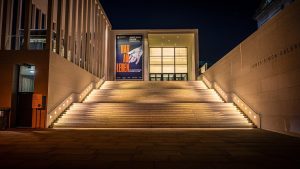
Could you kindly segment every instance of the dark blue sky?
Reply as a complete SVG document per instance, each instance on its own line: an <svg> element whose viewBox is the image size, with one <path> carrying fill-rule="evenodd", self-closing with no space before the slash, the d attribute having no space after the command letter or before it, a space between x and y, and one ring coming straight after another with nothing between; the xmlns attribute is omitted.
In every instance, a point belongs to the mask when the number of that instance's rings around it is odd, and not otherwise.
<svg viewBox="0 0 300 169"><path fill-rule="evenodd" d="M156 29L199 28L200 60L212 64L221 58L233 48L256 30L256 23L253 17L257 8L259 7L260 0L241 0L237 1L229 0L211 0L209 1L197 0L133 0L100 0L111 22L114 29Z"/></svg>

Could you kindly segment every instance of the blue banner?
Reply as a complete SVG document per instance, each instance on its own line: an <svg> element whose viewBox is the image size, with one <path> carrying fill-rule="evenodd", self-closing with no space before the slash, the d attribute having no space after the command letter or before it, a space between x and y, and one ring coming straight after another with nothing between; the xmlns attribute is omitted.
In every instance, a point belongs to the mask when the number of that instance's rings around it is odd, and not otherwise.
<svg viewBox="0 0 300 169"><path fill-rule="evenodd" d="M143 53L144 55L143 46L143 36L139 35L118 35L116 38L116 80L143 80Z"/></svg>

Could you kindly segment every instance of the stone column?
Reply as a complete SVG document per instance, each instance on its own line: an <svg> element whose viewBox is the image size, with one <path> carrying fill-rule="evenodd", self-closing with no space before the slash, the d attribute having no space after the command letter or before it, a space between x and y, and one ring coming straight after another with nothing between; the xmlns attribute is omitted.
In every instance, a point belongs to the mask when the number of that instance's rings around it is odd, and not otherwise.
<svg viewBox="0 0 300 169"><path fill-rule="evenodd" d="M88 13L87 17L88 15L87 22L87 39L86 44L87 42L86 47L86 61L87 69L85 69L89 72L91 72L90 69L91 65L90 64L90 52L91 46L90 48L91 42L90 44L91 36L91 29L90 31L91 27L91 1L93 0L87 0L88 2L88 9L87 11Z"/></svg>
<svg viewBox="0 0 300 169"><path fill-rule="evenodd" d="M96 67L97 76L100 78L101 78L100 75L100 61L99 46L99 37L100 39L99 32L100 34L99 27L100 27L99 16L100 14L99 5L96 5L96 12L97 10L96 17L96 43L95 45L97 50L96 51L97 64Z"/></svg>
<svg viewBox="0 0 300 169"><path fill-rule="evenodd" d="M25 3L25 13L24 30L24 40L23 49L27 50L29 49L30 41L30 34L31 20L31 16L32 4L32 0L26 0Z"/></svg>
<svg viewBox="0 0 300 169"><path fill-rule="evenodd" d="M3 0L0 0L0 36L2 39L2 27L3 23L2 25L3 19ZM0 51L2 49L1 46L1 38L0 41Z"/></svg>
<svg viewBox="0 0 300 169"><path fill-rule="evenodd" d="M102 46L102 42L103 44L102 39L103 35L102 28L102 11L100 10L102 10L100 7L99 12L99 40L98 38L99 42L99 46L98 44L99 49L99 53L98 54L100 58L99 65L100 63L99 69L100 67L99 74L100 72L100 76L102 79L103 67L103 60L102 49L103 51Z"/></svg>
<svg viewBox="0 0 300 169"><path fill-rule="evenodd" d="M70 58L68 57L69 45L69 31L70 15L70 0L66 0L65 19L65 27L64 42L64 58L65 58L70 61Z"/></svg>
<svg viewBox="0 0 300 169"><path fill-rule="evenodd" d="M21 26L22 10L22 1L24 0L18 0L18 9L17 14L16 29L16 43L15 50L20 50L20 30Z"/></svg>
<svg viewBox="0 0 300 169"><path fill-rule="evenodd" d="M107 52L108 48L107 50L108 46L108 27L105 21L104 22L104 27L105 25L104 30L105 34L104 45L104 54L105 62L104 60L105 65L105 69L104 73L105 75L105 79L108 80L108 71L109 67Z"/></svg>
<svg viewBox="0 0 300 169"><path fill-rule="evenodd" d="M53 12L54 0L48 0L47 16L47 28L46 43L46 50L52 50L52 33L53 29L52 31L53 16Z"/></svg>
<svg viewBox="0 0 300 169"><path fill-rule="evenodd" d="M8 19L7 26L8 28L7 29L8 37L6 41L7 43L6 42L6 47L8 50L12 50L11 44L12 36L13 19L14 1L10 0L12 1L9 1L8 12L8 16L7 14Z"/></svg>
<svg viewBox="0 0 300 169"><path fill-rule="evenodd" d="M144 52L143 58L144 62L143 70L144 69L143 71L144 75L143 80L145 81L149 81L149 64L150 60L149 51L148 34L146 34L148 33L144 34L144 44L143 48Z"/></svg>
<svg viewBox="0 0 300 169"><path fill-rule="evenodd" d="M78 15L77 8L77 0L73 0L72 3L72 15L73 13L72 18L72 28L71 43L71 52L72 62L76 64L77 57L75 55L76 51L75 53L75 46L77 39L76 40L76 35L77 19L78 21L77 16Z"/></svg>
<svg viewBox="0 0 300 169"><path fill-rule="evenodd" d="M94 7L95 1L93 0L91 0L91 21L90 26L91 24L91 28L90 31L91 29L90 38L91 38L90 41L91 42L90 45L90 62L89 60L90 67L90 71L93 75L94 73L93 69L94 71L94 14L95 12Z"/></svg>
<svg viewBox="0 0 300 169"><path fill-rule="evenodd" d="M31 22L32 20L31 25L31 29L35 29L36 27L36 5L33 4L32 7L32 11L31 15L32 19Z"/></svg>
<svg viewBox="0 0 300 169"><path fill-rule="evenodd" d="M59 56L60 55L61 43L61 35L62 23L61 25L62 21L62 4L63 6L62 2L63 4L62 0L57 0L57 22L56 27L57 25L56 30L56 52Z"/></svg>
<svg viewBox="0 0 300 169"><path fill-rule="evenodd" d="M82 56L81 48L82 42L82 15L83 6L83 2L84 1L80 0L78 2L78 8L79 6L78 13L78 19L77 38L77 60L76 64L80 66L81 67L82 60L81 59ZM80 63L80 59L81 61Z"/></svg>
<svg viewBox="0 0 300 169"><path fill-rule="evenodd" d="M8 0L1 0L1 6L0 11L1 9L0 17L1 21L0 19L1 29L0 27L1 31L1 40L0 44L1 44L0 50L5 50L5 41L7 36L6 31L7 12L7 8Z"/></svg>
<svg viewBox="0 0 300 169"><path fill-rule="evenodd" d="M86 46L87 46L86 42L87 34L86 35L87 31L87 2L89 1L85 0L84 0L83 11L83 29L82 36L83 34L82 43L82 67L86 70L87 70L86 67Z"/></svg>

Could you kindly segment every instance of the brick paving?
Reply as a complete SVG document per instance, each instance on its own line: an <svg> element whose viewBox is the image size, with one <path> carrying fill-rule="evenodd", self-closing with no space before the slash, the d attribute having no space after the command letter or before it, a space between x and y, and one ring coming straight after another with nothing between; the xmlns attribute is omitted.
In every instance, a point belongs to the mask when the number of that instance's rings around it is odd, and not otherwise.
<svg viewBox="0 0 300 169"><path fill-rule="evenodd" d="M139 169L230 169L283 168L300 168L300 138L292 137L263 130L257 129L94 129L77 130L65 129L57 130L53 129L41 130L17 130L0 131L0 169L21 168L33 169L38 168L44 169L51 168L83 168L116 169L120 168Z"/></svg>

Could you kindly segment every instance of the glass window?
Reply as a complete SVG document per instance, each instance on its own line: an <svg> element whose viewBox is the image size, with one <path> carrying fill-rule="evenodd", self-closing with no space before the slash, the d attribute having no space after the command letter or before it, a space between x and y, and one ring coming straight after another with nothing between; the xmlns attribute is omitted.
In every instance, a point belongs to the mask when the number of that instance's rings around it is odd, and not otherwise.
<svg viewBox="0 0 300 169"><path fill-rule="evenodd" d="M187 73L187 65L176 65L176 71L175 69L176 73Z"/></svg>
<svg viewBox="0 0 300 169"><path fill-rule="evenodd" d="M150 57L150 64L161 64L161 57Z"/></svg>
<svg viewBox="0 0 300 169"><path fill-rule="evenodd" d="M20 66L19 81L19 92L34 92L34 87L35 71L35 66Z"/></svg>
<svg viewBox="0 0 300 169"><path fill-rule="evenodd" d="M168 47L170 48L150 48L150 71L151 75L153 73L157 75L162 75L162 73L170 74L179 73L179 74L188 72L187 67L188 62L187 53L187 48L174 48ZM172 76L168 78L171 79L176 78ZM175 56L176 53L176 58Z"/></svg>
<svg viewBox="0 0 300 169"><path fill-rule="evenodd" d="M164 56L163 61L164 66L166 64L170 64L174 65L174 57L165 57Z"/></svg>
<svg viewBox="0 0 300 169"><path fill-rule="evenodd" d="M150 57L154 56L158 56L161 57L162 56L162 52L161 54L162 51L161 48L150 48Z"/></svg>
<svg viewBox="0 0 300 169"><path fill-rule="evenodd" d="M163 65L163 73L174 73L174 65Z"/></svg>
<svg viewBox="0 0 300 169"><path fill-rule="evenodd" d="M176 57L175 60L175 64L186 64L187 66L187 57Z"/></svg>
<svg viewBox="0 0 300 169"><path fill-rule="evenodd" d="M176 56L181 57L187 57L187 48L176 48L175 51L175 56L178 57Z"/></svg>
<svg viewBox="0 0 300 169"><path fill-rule="evenodd" d="M174 48L163 48L163 57L174 57Z"/></svg>
<svg viewBox="0 0 300 169"><path fill-rule="evenodd" d="M163 65L150 65L150 73L163 73L161 72L162 66Z"/></svg>

